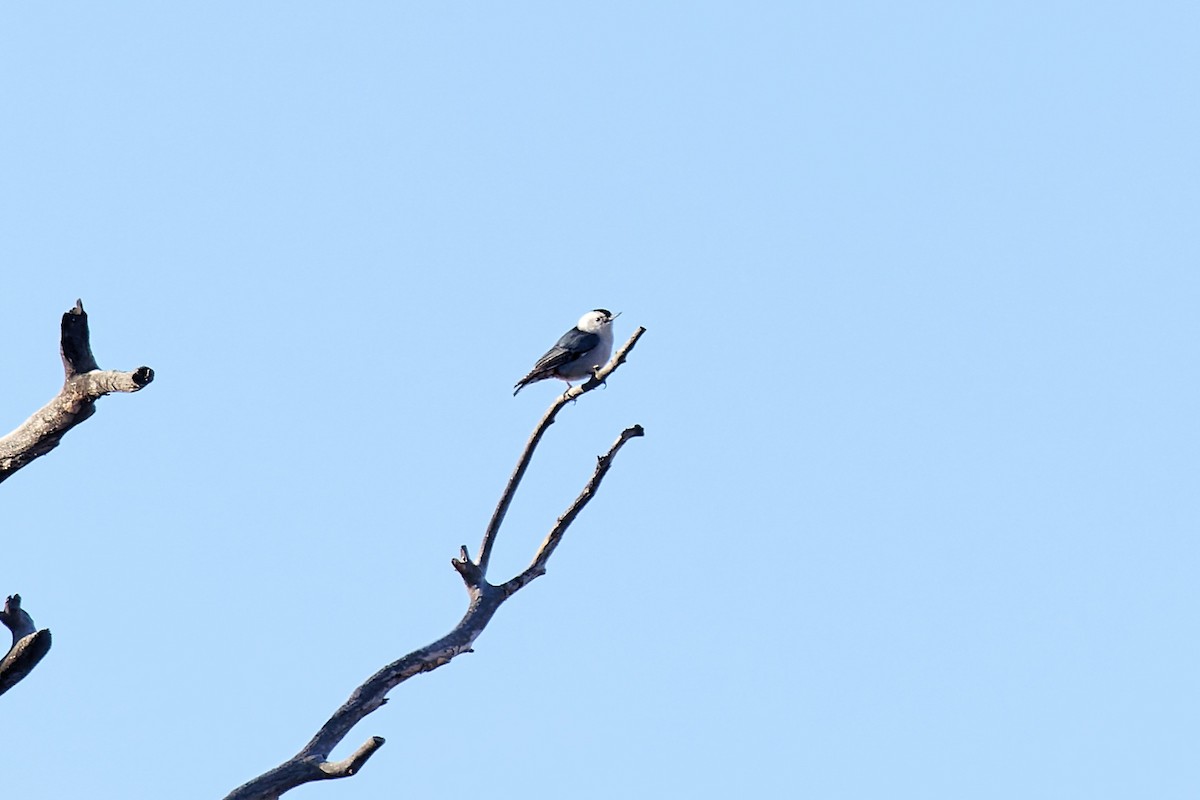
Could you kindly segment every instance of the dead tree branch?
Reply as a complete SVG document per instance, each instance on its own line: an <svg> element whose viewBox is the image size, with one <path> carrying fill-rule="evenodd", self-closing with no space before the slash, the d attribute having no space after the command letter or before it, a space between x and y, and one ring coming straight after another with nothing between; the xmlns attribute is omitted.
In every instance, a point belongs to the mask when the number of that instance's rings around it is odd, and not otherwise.
<svg viewBox="0 0 1200 800"><path fill-rule="evenodd" d="M506 597L510 596L536 578L546 573L545 565L560 542L567 529L594 495L611 464L613 458L629 439L645 435L641 425L635 425L624 430L606 454L597 458L597 465L591 479L576 499L551 530L539 548L530 566L519 575L500 586Z"/></svg>
<svg viewBox="0 0 1200 800"><path fill-rule="evenodd" d="M521 480L544 433L555 420L558 413L567 403L604 384L606 380L625 360L645 331L645 327L639 327L630 338L596 374L585 383L571 388L552 403L531 435L496 507L481 544L477 564L486 574L494 541Z"/></svg>
<svg viewBox="0 0 1200 800"><path fill-rule="evenodd" d="M554 401L531 436L486 531L477 560L472 561L465 545L451 563L465 584L469 599L467 611L458 624L444 637L387 665L364 682L294 757L234 790L224 800L277 800L283 793L308 782L346 777L357 773L369 757L384 743L383 737L372 737L347 759L339 762L328 762L330 753L362 719L387 703L387 694L404 680L445 665L460 654L471 651L471 647L503 602L545 571L545 564L573 521L596 493L616 454L629 439L644 435L640 424L625 429L605 454L599 457L595 471L576 500L556 522L526 571L506 582L492 585L486 577L488 559L504 515L539 441L563 405L600 385L619 367L645 330L640 327L605 367L584 385L575 387Z"/></svg>
<svg viewBox="0 0 1200 800"><path fill-rule="evenodd" d="M21 599L19 594L8 596L0 613L0 622L11 630L13 641L8 653L0 661L0 694L4 693L21 680L36 666L51 647L51 635L48 629L37 630L32 618L21 606Z"/></svg>
<svg viewBox="0 0 1200 800"><path fill-rule="evenodd" d="M155 372L145 365L131 372L109 371L100 370L92 353L87 318L80 299L74 307L64 314L61 325L61 353L65 374L64 384L58 395L15 430L0 439L0 483L31 462L57 447L65 433L91 416L95 412L94 403L102 396L116 392L137 392L153 380Z"/></svg>
<svg viewBox="0 0 1200 800"><path fill-rule="evenodd" d="M115 392L136 392L154 380L153 370L144 366L132 372L101 371L91 350L89 326L81 300L77 300L75 306L62 315L60 349L65 375L64 385L58 395L15 430L0 439L0 483L30 462L56 448L65 433L92 415L95 401L104 395ZM0 621L12 631L13 644L0 663L0 695L29 674L50 649L52 640L49 629L37 630L30 615L22 609L20 596L15 594L8 597L0 614Z"/></svg>

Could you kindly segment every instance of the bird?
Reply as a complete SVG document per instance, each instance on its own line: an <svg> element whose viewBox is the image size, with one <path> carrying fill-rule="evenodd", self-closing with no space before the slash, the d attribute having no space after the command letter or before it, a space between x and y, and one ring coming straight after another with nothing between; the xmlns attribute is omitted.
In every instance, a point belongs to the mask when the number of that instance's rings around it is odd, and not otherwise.
<svg viewBox="0 0 1200 800"><path fill-rule="evenodd" d="M592 375L595 370L608 362L613 344L612 322L619 314L615 315L606 309L593 309L581 317L575 327L565 333L535 364L529 373L515 384L514 396L527 385L550 378L557 378L566 382L569 390L572 381Z"/></svg>

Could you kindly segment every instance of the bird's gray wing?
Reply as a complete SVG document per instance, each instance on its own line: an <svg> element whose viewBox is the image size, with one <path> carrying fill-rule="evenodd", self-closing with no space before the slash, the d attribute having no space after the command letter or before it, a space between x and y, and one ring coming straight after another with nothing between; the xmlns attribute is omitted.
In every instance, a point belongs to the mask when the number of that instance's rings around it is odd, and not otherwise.
<svg viewBox="0 0 1200 800"><path fill-rule="evenodd" d="M532 369L530 373L539 373L551 370L573 362L596 347L600 342L600 337L594 333L587 333L577 329L573 329L562 336L557 343L538 360Z"/></svg>

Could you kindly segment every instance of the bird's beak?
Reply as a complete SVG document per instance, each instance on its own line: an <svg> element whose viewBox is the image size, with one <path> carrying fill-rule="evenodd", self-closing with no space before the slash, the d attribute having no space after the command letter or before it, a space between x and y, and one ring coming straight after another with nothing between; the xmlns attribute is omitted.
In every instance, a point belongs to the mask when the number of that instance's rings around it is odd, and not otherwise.
<svg viewBox="0 0 1200 800"><path fill-rule="evenodd" d="M610 322L614 320L621 315L622 312L618 312L614 314L609 318Z"/></svg>

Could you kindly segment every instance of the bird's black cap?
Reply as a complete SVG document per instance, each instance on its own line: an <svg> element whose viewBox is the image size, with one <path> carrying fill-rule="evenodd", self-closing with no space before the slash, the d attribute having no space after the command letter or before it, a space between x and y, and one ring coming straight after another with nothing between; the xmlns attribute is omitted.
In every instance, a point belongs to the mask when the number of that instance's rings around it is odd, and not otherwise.
<svg viewBox="0 0 1200 800"><path fill-rule="evenodd" d="M613 317L612 312L606 309L599 308L593 310L600 313L601 313L607 317Z"/></svg>

